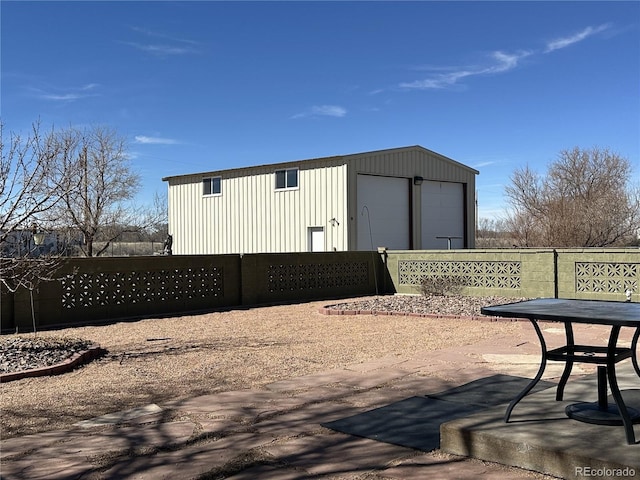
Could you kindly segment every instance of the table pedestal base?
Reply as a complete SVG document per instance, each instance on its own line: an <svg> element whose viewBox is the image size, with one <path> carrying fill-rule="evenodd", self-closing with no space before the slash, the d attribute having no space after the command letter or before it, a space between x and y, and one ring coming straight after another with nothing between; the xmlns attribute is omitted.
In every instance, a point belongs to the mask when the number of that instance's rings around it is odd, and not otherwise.
<svg viewBox="0 0 640 480"><path fill-rule="evenodd" d="M615 404L610 404L603 408L597 403L582 402L566 406L565 411L566 415L570 418L587 423L602 425L618 426L623 425L622 417L620 416L618 408ZM640 423L640 411L627 406L627 410L631 419L632 423Z"/></svg>

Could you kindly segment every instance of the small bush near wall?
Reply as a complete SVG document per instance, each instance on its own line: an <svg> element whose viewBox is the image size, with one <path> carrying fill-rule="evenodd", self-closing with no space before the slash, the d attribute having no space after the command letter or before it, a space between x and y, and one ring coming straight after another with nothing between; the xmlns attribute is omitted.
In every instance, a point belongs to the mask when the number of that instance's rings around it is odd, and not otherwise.
<svg viewBox="0 0 640 480"><path fill-rule="evenodd" d="M457 276L424 276L420 281L419 290L422 295L426 296L435 295L440 296L460 294L465 285L463 277Z"/></svg>

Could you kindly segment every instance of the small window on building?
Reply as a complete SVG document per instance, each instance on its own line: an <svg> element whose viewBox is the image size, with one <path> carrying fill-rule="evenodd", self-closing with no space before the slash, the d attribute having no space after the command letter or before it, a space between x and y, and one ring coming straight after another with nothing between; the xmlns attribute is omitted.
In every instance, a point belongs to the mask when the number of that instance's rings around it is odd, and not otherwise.
<svg viewBox="0 0 640 480"><path fill-rule="evenodd" d="M275 173L276 189L293 189L298 187L298 168L290 169L277 170Z"/></svg>
<svg viewBox="0 0 640 480"><path fill-rule="evenodd" d="M221 195L221 177L213 177L209 178L203 178L203 195L206 196L217 195Z"/></svg>

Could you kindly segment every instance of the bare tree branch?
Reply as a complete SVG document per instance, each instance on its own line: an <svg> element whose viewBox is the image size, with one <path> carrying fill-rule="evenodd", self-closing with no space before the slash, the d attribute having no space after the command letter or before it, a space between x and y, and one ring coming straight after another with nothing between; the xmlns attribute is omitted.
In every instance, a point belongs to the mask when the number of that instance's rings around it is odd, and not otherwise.
<svg viewBox="0 0 640 480"><path fill-rule="evenodd" d="M9 134L8 152L6 148L4 126L0 123L0 244L13 232L29 228L35 223L43 223L52 218L48 214L60 200L59 192L61 185L66 183L64 170L60 175L54 173L56 161L62 152L52 140L52 133L45 136L40 135L38 122L33 125L31 134L25 139L14 133Z"/></svg>
<svg viewBox="0 0 640 480"><path fill-rule="evenodd" d="M32 240L36 230L46 230L53 227L57 219L53 213L56 206L61 200L60 193L65 186L73 186L68 181L66 171L57 168L58 163L65 155L64 145L57 144L53 131L41 135L39 122L34 123L30 134L25 138L13 133L5 136L4 125L0 123L0 251L5 257L0 262L0 284L7 290L12 292L22 287L32 290L42 281L50 279L62 262L59 253L42 255Z"/></svg>

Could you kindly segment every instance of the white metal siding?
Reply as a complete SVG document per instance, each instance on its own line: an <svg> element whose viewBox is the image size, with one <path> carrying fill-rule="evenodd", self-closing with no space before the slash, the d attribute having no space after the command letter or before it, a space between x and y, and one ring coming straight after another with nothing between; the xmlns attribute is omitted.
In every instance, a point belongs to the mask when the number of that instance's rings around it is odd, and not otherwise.
<svg viewBox="0 0 640 480"><path fill-rule="evenodd" d="M324 226L326 249L347 250L346 215L346 167L336 162L299 168L298 189L276 190L274 176L275 168L254 168L226 173L222 171L222 191L220 196L202 196L202 180L208 175L198 175L170 178L169 183L169 220L170 232L174 237L174 253L179 254L206 254L307 251L307 230L309 226Z"/></svg>

